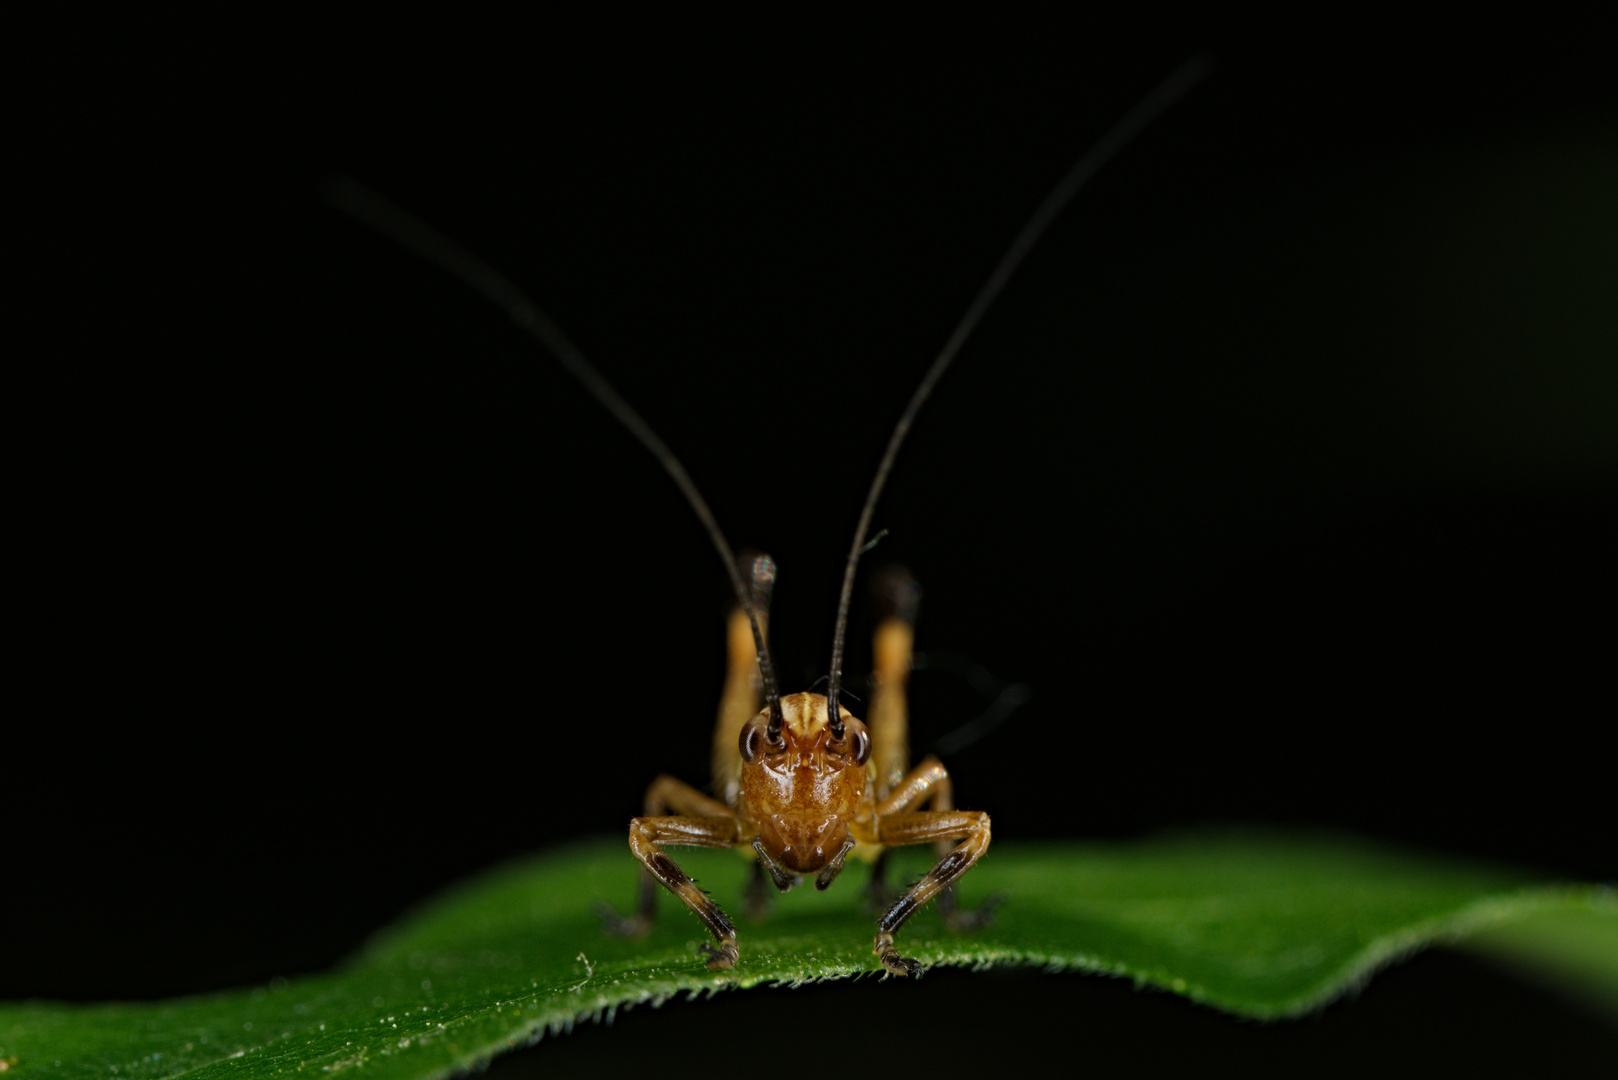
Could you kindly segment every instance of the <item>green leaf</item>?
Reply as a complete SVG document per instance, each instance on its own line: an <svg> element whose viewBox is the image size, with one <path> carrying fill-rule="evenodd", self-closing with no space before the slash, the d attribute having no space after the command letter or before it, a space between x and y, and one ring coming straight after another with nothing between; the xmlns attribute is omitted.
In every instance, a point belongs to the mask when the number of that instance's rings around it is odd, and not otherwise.
<svg viewBox="0 0 1618 1080"><path fill-rule="evenodd" d="M659 927L644 941L605 937L590 906L604 897L625 905L634 897L638 871L621 842L602 841L513 864L454 890L377 938L341 970L259 988L149 1004L74 1006L27 1003L0 1006L0 1057L14 1076L137 1080L178 1075L317 1076L361 1070L366 1077L439 1078L586 1018L677 994L876 973L871 922L855 872L825 895L802 889L781 898L767 924L741 924L742 961L733 973L710 973L696 954L700 924L665 896ZM950 935L931 910L916 916L899 937L906 954L939 965L1026 964L1128 977L1242 1016L1273 1018L1303 1013L1362 983L1379 966L1415 949L1476 933L1480 946L1550 971L1571 971L1576 982L1618 1003L1618 897L1602 886L1545 886L1520 873L1418 857L1339 838L1222 833L1171 838L1130 845L997 845L964 881L964 903L998 892L1006 899L993 926L967 935ZM735 911L746 865L732 853L679 852L680 862ZM925 852L906 852L903 874L922 870Z"/></svg>

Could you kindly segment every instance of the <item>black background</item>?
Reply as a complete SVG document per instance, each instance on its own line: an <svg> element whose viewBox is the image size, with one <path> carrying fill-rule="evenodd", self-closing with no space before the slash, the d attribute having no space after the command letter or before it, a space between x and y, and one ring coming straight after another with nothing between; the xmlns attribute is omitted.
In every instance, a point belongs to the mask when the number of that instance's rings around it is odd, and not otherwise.
<svg viewBox="0 0 1618 1080"><path fill-rule="evenodd" d="M25 35L16 342L13 623L20 646L8 752L0 997L152 998L319 970L442 886L508 857L620 830L657 771L704 780L726 586L706 537L646 452L478 296L320 205L322 177L356 175L483 255L537 297L682 457L734 542L767 548L783 567L772 630L786 690L824 674L841 556L880 449L907 394L1013 233L1070 162L1171 69L1201 51L1216 72L1107 170L1047 236L921 416L876 518L890 533L872 559L907 562L926 588L919 643L1029 686L1033 700L999 731L948 760L961 804L993 812L997 839L1136 837L1169 827L1230 820L1336 828L1582 881L1618 877L1608 765L1596 741L1611 720L1618 240L1613 77L1577 30L1417 35L1408 27L969 24L762 26L622 17L587 26L102 25ZM1387 1040L1443 1031L1445 1001L1510 1045L1578 1047L1612 1037L1476 962L1430 958L1395 976L1427 1018ZM1224 1051L1221 1019L1102 983L1005 976L994 996L1039 1033L1043 1008L1099 1018L1090 1037ZM977 1000L961 976L805 1001L881 1014L894 1033ZM918 675L914 740L923 748L985 705L958 679ZM767 1025L731 1002L620 1024ZM1301 1031L1367 1021L1376 990ZM1513 1023L1478 1020L1514 994Z"/></svg>

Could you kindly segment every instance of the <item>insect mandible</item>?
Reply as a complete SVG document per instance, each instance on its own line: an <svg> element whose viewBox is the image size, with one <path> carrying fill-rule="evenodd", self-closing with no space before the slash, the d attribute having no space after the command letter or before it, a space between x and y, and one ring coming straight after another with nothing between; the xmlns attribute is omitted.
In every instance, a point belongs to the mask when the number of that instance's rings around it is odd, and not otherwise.
<svg viewBox="0 0 1618 1080"><path fill-rule="evenodd" d="M630 822L629 847L644 869L637 910L627 918L605 907L602 918L609 932L634 936L649 930L661 885L697 914L714 939L701 947L710 970L732 969L741 956L735 925L664 849L679 846L750 849L755 860L750 906L761 907L766 880L784 892L812 878L817 889L827 889L855 854L875 860L871 891L885 900L872 947L883 969L897 975L917 975L923 965L901 954L894 936L919 908L937 898L948 925L961 930L983 924L992 913L992 901L973 913L957 910L952 886L987 851L992 833L987 813L955 809L950 774L934 756L910 766L906 687L918 590L906 574L895 571L882 582L871 700L864 722L841 703L846 630L855 578L882 488L916 415L983 315L1050 223L1086 182L1129 141L1206 74L1208 63L1199 57L1178 69L1114 125L1067 173L1023 227L921 380L893 431L868 491L844 565L826 692L780 693L766 639L768 605L776 568L767 555L737 557L692 480L671 450L548 317L511 282L445 236L350 180L333 182L328 201L447 270L498 305L535 338L661 462L703 524L728 573L736 600L727 630L729 666L712 748L712 795L669 775L658 776L647 789L643 815ZM890 847L932 843L939 861L898 897L887 897L880 882L885 853Z"/></svg>

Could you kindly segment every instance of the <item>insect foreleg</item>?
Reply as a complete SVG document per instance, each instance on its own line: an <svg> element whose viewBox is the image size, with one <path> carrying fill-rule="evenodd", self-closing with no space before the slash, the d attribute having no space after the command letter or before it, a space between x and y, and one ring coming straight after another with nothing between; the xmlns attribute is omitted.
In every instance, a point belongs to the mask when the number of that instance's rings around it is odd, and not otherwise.
<svg viewBox="0 0 1618 1080"><path fill-rule="evenodd" d="M740 823L729 808L688 784L668 775L659 775L648 788L644 799L645 815L632 820L628 837L631 849L644 867L636 914L626 919L604 905L597 907L609 932L625 936L645 935L655 920L657 884L662 884L688 905L720 940L722 950L728 939L730 963L735 959L734 929L725 915L657 845L664 844L724 848L737 844Z"/></svg>
<svg viewBox="0 0 1618 1080"><path fill-rule="evenodd" d="M658 776L647 789L644 800L644 817L656 817L674 813L690 817L730 819L733 829L737 819L730 807L712 798L693 786L667 774Z"/></svg>
<svg viewBox="0 0 1618 1080"><path fill-rule="evenodd" d="M952 810L952 783L945 768L937 758L930 755L904 776L877 805L875 812L878 819L913 809L929 798L933 798L933 810ZM912 844L920 841L904 841Z"/></svg>
<svg viewBox="0 0 1618 1080"><path fill-rule="evenodd" d="M943 765L935 757L930 756L894 782L885 798L881 799L875 809L877 818L914 809L931 798L933 810L953 810L952 783ZM872 906L879 912L884 910L895 900L895 895L887 888L885 878L889 853L885 852L873 863L868 891ZM936 845L936 853L940 858L949 851L947 841ZM940 903L953 911L953 891Z"/></svg>
<svg viewBox="0 0 1618 1080"><path fill-rule="evenodd" d="M920 764L896 781L886 798L877 803L877 818L882 818L883 814L895 814L921 806L930 797L934 810L955 810L955 786L950 781L950 776L938 759L928 755ZM871 907L881 913L896 897L887 887L888 853L884 850L870 866L870 881L866 888ZM940 844L939 857L949 849ZM948 903L953 911L955 897L951 896Z"/></svg>
<svg viewBox="0 0 1618 1080"><path fill-rule="evenodd" d="M989 845L991 836L989 815L974 811L929 811L925 812L899 812L877 818L878 842L892 846L948 841L963 841L945 855L934 867L892 905L879 921L874 950L885 968L896 974L913 974L920 970L919 962L898 955L893 936L914 912L951 885L976 862Z"/></svg>
<svg viewBox="0 0 1618 1080"><path fill-rule="evenodd" d="M928 802L933 811L950 811L954 809L952 781L944 767L935 757L929 756L899 782L886 800L878 804L877 815L901 813ZM1001 899L999 895L991 896L976 910L964 912L959 910L955 888L950 884L937 895L939 910L947 926L953 930L969 930L987 924ZM941 859L949 854L953 837L935 842L935 852ZM882 887L873 870L872 896L880 896Z"/></svg>
<svg viewBox="0 0 1618 1080"><path fill-rule="evenodd" d="M705 946L710 970L730 968L739 955L734 926L725 914L659 846L667 844L719 848L733 847L737 841L738 821L733 817L662 816L637 818L632 821L629 832L629 844L633 853L653 878L680 899L703 921L718 943L717 947ZM643 908L641 919L644 923L650 926L650 917Z"/></svg>

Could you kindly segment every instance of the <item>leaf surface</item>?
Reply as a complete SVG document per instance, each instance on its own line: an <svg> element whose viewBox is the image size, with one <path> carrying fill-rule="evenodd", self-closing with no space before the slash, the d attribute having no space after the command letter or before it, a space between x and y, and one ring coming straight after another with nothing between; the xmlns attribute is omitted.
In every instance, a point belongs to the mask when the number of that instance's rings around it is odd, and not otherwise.
<svg viewBox="0 0 1618 1080"><path fill-rule="evenodd" d="M620 841L601 841L510 864L451 891L380 935L339 970L250 989L154 1003L77 1006L40 1003L0 1004L0 1060L15 1077L105 1078L326 1076L358 1070L366 1077L414 1080L445 1076L588 1018L678 994L878 974L857 869L825 895L804 888L780 898L766 923L739 922L743 960L732 973L709 973L696 954L702 927L670 897L663 897L659 926L643 941L605 937L591 908L600 899L626 904L635 896L637 868ZM963 903L974 904L993 891L1005 897L993 925L967 935L950 934L930 909L913 918L899 938L905 953L930 963L976 966L1019 964L1122 976L1246 1017L1277 1018L1303 1013L1364 982L1376 968L1410 951L1471 936L1477 946L1566 979L1610 1007L1618 1003L1618 901L1610 887L1546 884L1518 871L1436 860L1339 837L1222 833L1188 835L1132 844L997 845L963 881ZM680 851L677 858L735 913L746 865L732 853ZM923 871L926 853L906 852L900 875Z"/></svg>

